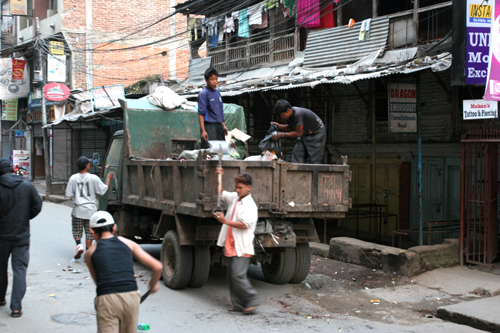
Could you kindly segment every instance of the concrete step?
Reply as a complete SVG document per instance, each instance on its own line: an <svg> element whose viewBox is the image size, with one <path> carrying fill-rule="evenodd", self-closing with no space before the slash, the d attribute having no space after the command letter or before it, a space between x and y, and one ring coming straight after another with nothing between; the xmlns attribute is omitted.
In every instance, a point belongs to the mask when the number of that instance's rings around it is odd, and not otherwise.
<svg viewBox="0 0 500 333"><path fill-rule="evenodd" d="M495 296L473 301L469 301L451 305L440 307L437 310L438 317L453 322L470 326L482 330L492 332L500 332L500 318L499 314L500 296Z"/></svg>

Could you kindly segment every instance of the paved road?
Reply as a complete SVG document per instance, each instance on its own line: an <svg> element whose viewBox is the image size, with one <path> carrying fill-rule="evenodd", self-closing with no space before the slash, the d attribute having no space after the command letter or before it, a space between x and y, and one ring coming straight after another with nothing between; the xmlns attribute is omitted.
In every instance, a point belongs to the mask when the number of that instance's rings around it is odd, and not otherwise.
<svg viewBox="0 0 500 333"><path fill-rule="evenodd" d="M417 326L392 325L364 320L340 313L328 313L314 302L298 297L293 288L306 287L289 285L275 286L264 282L262 273L258 267L251 266L250 274L252 282L258 291L262 302L257 315L247 316L227 312L229 306L225 272L223 268L213 269L207 283L203 288L173 291L163 285L158 293L150 296L141 306L140 321L151 324L151 332L233 332L243 329L248 332L271 332L275 331L298 332L378 332L442 332L446 331L463 332L476 332L468 327L444 322L437 319L425 322ZM28 273L28 289L23 304L24 315L19 319L9 317L10 311L8 307L0 308L0 331L5 333L16 332L74 332L83 333L96 331L93 303L95 287L83 261L71 261L75 249L75 245L71 235L70 216L71 209L66 206L45 202L41 215L32 221L31 258ZM135 270L137 275L144 275L137 280L142 293L146 291L149 273L145 268L136 263ZM159 245L146 245L145 249L159 258ZM62 271L69 266L81 272ZM330 293L331 302L338 301L334 294ZM305 316L310 314L314 318L308 320ZM7 300L11 299L8 293Z"/></svg>

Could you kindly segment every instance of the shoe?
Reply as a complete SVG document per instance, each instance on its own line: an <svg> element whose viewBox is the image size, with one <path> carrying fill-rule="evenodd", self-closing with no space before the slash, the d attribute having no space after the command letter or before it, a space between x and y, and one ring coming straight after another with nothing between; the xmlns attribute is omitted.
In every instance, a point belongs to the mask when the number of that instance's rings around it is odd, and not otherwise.
<svg viewBox="0 0 500 333"><path fill-rule="evenodd" d="M79 259L84 251L83 245L82 244L78 244L77 248L76 249L76 256L75 254L74 259Z"/></svg>
<svg viewBox="0 0 500 333"><path fill-rule="evenodd" d="M20 310L14 310L13 312L12 310L11 317L18 318L22 316L23 312Z"/></svg>
<svg viewBox="0 0 500 333"><path fill-rule="evenodd" d="M0 301L0 306L5 306L7 304L5 300L4 301Z"/></svg>

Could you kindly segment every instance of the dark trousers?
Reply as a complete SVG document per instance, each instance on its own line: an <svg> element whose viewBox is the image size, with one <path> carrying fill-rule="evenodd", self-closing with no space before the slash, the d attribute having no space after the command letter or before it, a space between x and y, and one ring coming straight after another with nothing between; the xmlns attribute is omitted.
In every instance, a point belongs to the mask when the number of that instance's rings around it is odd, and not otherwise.
<svg viewBox="0 0 500 333"><path fill-rule="evenodd" d="M325 128L322 132L312 135L304 135L298 138L296 145L293 151L292 158L292 163L298 163L323 164L323 156L326 143L326 131Z"/></svg>
<svg viewBox="0 0 500 333"><path fill-rule="evenodd" d="M256 291L251 284L247 276L248 267L250 263L251 258L247 257L228 257L228 281L231 301L234 307L241 310L259 305Z"/></svg>
<svg viewBox="0 0 500 333"><path fill-rule="evenodd" d="M29 252L30 238L13 241L0 241L0 301L4 301L5 299L8 283L8 264L9 258L12 254L11 266L12 264L13 278L13 282L10 307L12 311L22 309L21 303L26 291L26 276L29 259Z"/></svg>
<svg viewBox="0 0 500 333"><path fill-rule="evenodd" d="M222 124L220 123L209 123L205 122L205 131L207 132L209 140L225 140L225 130ZM210 147L209 146L208 142L201 139L201 148L203 149L207 149Z"/></svg>

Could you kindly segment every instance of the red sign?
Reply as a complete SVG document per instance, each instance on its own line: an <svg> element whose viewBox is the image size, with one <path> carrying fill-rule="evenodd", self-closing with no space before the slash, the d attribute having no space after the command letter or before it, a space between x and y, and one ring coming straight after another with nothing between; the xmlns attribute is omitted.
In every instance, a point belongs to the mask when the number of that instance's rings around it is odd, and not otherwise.
<svg viewBox="0 0 500 333"><path fill-rule="evenodd" d="M46 99L50 101L62 101L66 100L69 96L70 92L68 87L62 84L58 83L48 83L48 84L44 86L44 94Z"/></svg>
<svg viewBox="0 0 500 333"><path fill-rule="evenodd" d="M22 82L26 61L24 60L16 59L12 59L12 82L16 83L17 82Z"/></svg>

